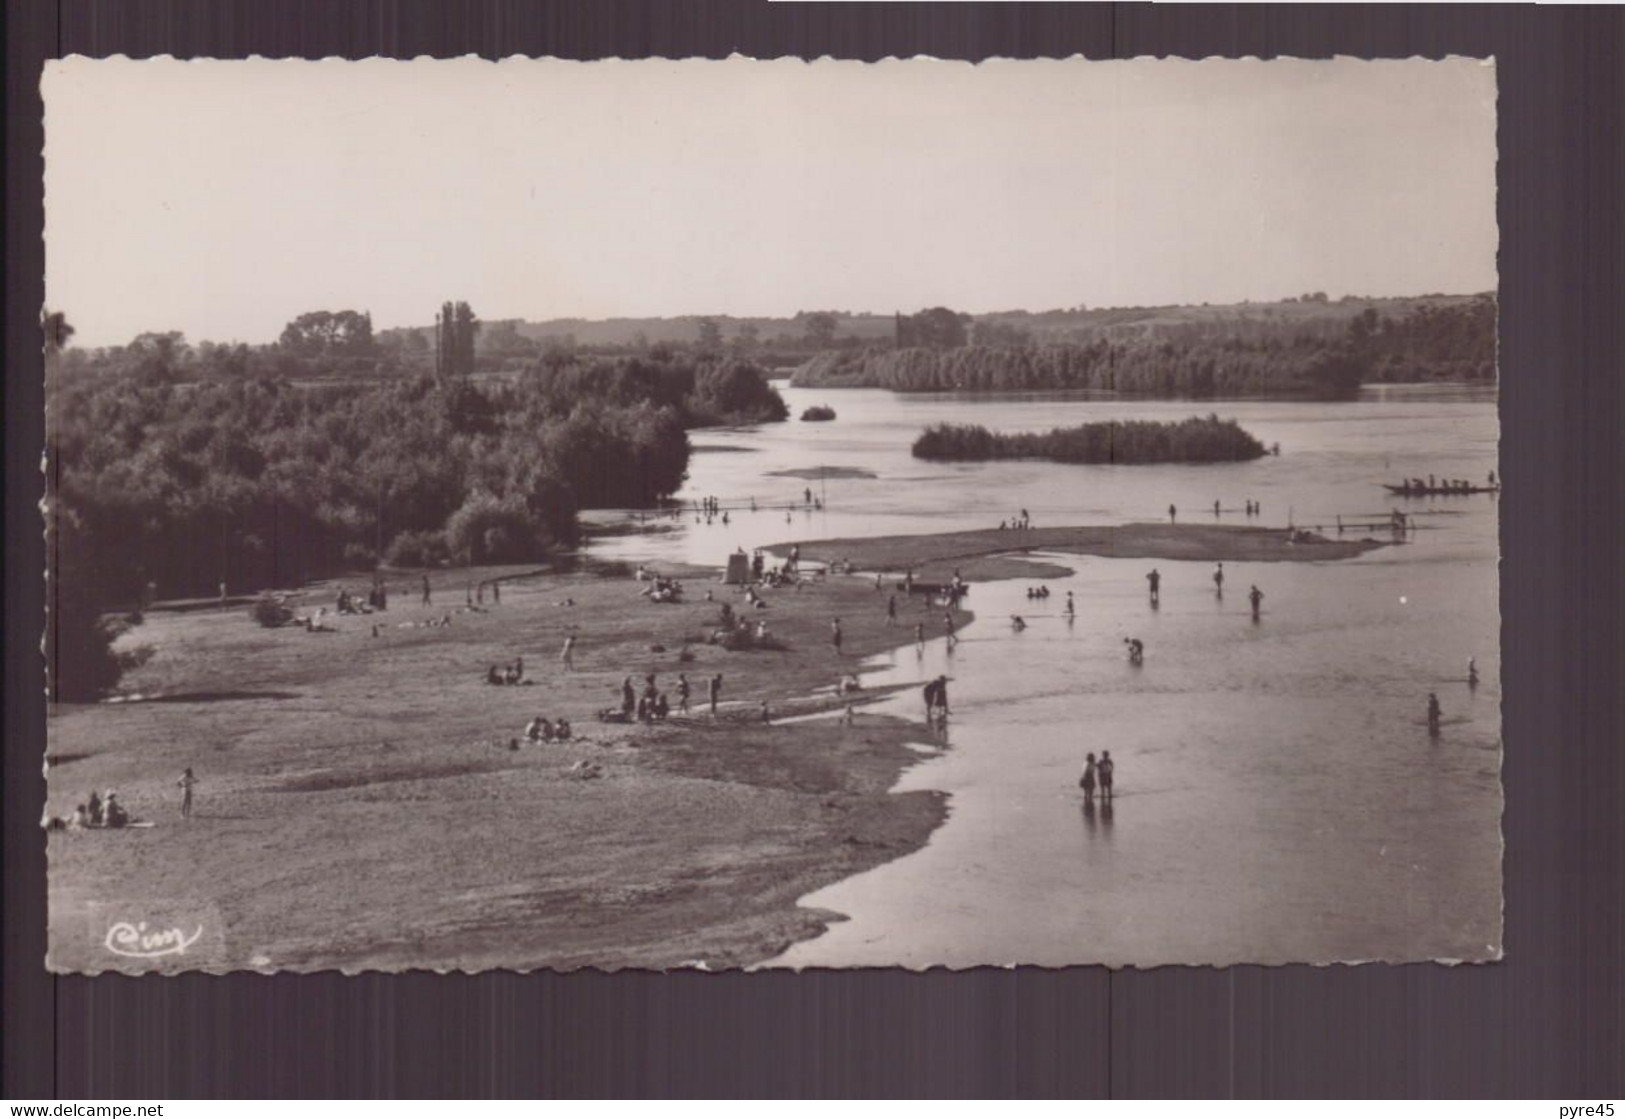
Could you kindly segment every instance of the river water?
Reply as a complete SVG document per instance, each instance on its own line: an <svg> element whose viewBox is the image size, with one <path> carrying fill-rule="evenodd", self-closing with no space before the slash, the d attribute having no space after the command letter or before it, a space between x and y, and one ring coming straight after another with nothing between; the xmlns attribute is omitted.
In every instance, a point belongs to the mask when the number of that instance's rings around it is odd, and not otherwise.
<svg viewBox="0 0 1625 1119"><path fill-rule="evenodd" d="M978 615L952 653L939 641L875 658L867 680L877 684L950 674L953 719L897 787L949 792L950 816L922 850L802 899L848 918L770 963L782 966L1215 963L1492 958L1500 954L1501 858L1498 505L1492 496L1394 500L1377 483L1428 474L1481 480L1498 464L1495 391L1415 386L1370 390L1355 402L1198 404L1029 393L979 397L782 388L793 417L812 402L835 407L838 420L698 434L685 497L714 496L733 509L728 526L684 520L674 533L602 541L600 555L719 564L731 550L791 540L988 528L1026 508L1037 526L1159 521L1173 502L1182 521L1234 523L1311 526L1379 519L1396 505L1416 515L1413 542L1337 563L1227 564L1227 595L1215 597L1209 564L1162 562L1162 606L1150 609L1143 580L1151 561L1057 556L1074 574L1049 581L1050 599L1029 603L1022 580L977 585L969 602ZM1175 419L1214 410L1282 449L1279 457L1219 466L1073 466L1035 462L945 465L914 461L908 447L923 425L948 420L1016 432L1111 418ZM1116 760L1116 803L1086 807L1075 785L1086 753L1105 750ZM824 465L863 469L877 477L807 482L770 473ZM1427 692L1437 691L1446 716L1442 736L1430 740L1424 721ZM917 688L879 707L919 716ZM826 508L785 513L809 485ZM1127 664L1122 638L1145 640L1144 665ZM1255 582L1267 597L1254 624L1245 594ZM1079 602L1075 623L1060 616L1068 589ZM1483 680L1466 685L1467 658L1475 657ZM1262 502L1262 517L1243 516L1247 499ZM1030 627L1015 633L1009 614L1024 614Z"/></svg>

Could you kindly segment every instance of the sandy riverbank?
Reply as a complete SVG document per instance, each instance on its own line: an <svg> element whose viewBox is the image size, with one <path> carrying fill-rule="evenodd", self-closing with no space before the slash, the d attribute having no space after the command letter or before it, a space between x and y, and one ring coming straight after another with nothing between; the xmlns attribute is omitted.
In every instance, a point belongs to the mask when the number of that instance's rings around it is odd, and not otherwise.
<svg viewBox="0 0 1625 1119"><path fill-rule="evenodd" d="M333 619L334 634L259 628L239 606L223 611L156 611L126 639L156 651L120 688L145 700L60 708L49 722L49 813L66 815L94 789L112 788L149 830L53 833L49 842L53 966L64 971L118 967L102 945L109 921L139 920L148 907L195 915L209 929L190 954L162 966L288 969L739 966L767 959L835 917L796 907L809 891L919 848L946 813L941 795L887 792L930 734L922 725L863 713L851 728L832 721L762 726L760 701L782 717L839 705L830 689L866 655L912 642L916 620L938 635L942 611L909 600L893 629L872 580L835 576L799 591L768 591L766 618L785 651L729 652L702 640L720 610L704 593L739 605L741 594L700 569L681 572L690 592L682 605L651 605L633 579L578 573L512 581L483 612L463 610L465 574L436 578L435 602L420 606L415 576L398 578L387 614ZM617 702L621 678L654 672L672 697L680 670L693 684L695 714L652 727L597 724L592 713ZM578 741L509 751L506 744L534 714L572 719ZM485 668L524 656L530 687L484 684ZM194 818L181 820L176 780L186 765L199 777ZM701 713L707 677L724 674L720 718ZM573 626L578 635L573 672L559 664L559 648ZM571 776L578 761L598 763L599 778ZM841 617L843 651L831 647L829 621ZM332 587L314 587L306 600L330 604ZM449 628L419 625L451 611Z"/></svg>
<svg viewBox="0 0 1625 1119"><path fill-rule="evenodd" d="M1384 545L1375 539L1316 539L1311 543L1289 543L1285 528L1194 524L1130 524L1118 526L1058 527L804 541L798 542L802 560L821 563L849 562L856 570L894 572L912 569L921 581L941 581L958 569L966 580L1061 577L1068 569L1021 557L1022 552L1054 552L1105 557L1218 562L1295 562L1343 560ZM778 556L788 553L790 543L768 549Z"/></svg>

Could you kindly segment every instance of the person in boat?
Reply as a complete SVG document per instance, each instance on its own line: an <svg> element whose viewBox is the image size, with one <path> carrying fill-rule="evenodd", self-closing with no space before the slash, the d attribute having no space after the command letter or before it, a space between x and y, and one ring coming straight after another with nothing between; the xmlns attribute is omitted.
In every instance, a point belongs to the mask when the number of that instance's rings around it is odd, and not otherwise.
<svg viewBox="0 0 1625 1119"><path fill-rule="evenodd" d="M1255 620L1259 618L1261 603L1264 597L1263 593L1256 585L1252 585L1249 595L1249 600L1251 604L1252 612L1252 616Z"/></svg>
<svg viewBox="0 0 1625 1119"><path fill-rule="evenodd" d="M1083 790L1085 801L1092 801L1097 781L1097 766L1094 752L1089 752L1086 757L1086 765L1079 781L1079 787Z"/></svg>
<svg viewBox="0 0 1625 1119"><path fill-rule="evenodd" d="M1148 583L1150 600L1154 604L1158 603L1160 596L1160 573L1157 569L1153 568L1145 577Z"/></svg>
<svg viewBox="0 0 1625 1119"><path fill-rule="evenodd" d="M1427 718L1428 727L1431 735L1438 736L1442 715L1442 710L1436 694L1430 692L1428 697Z"/></svg>
<svg viewBox="0 0 1625 1119"><path fill-rule="evenodd" d="M1104 750L1098 766L1098 775L1102 800L1109 800L1113 797L1114 765L1109 750Z"/></svg>

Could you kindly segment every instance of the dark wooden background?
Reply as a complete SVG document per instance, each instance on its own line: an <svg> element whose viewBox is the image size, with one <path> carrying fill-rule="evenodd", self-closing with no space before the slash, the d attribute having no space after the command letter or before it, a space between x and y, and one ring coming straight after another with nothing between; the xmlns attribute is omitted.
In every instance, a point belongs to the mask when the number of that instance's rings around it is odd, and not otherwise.
<svg viewBox="0 0 1625 1119"><path fill-rule="evenodd" d="M776 5L717 0L683 3L360 0L8 0L6 7L5 739L2 1095L12 1098L330 1095L972 1095L1619 1096L1625 1076L1625 775L1622 482L1625 213L1625 11L1517 6ZM1499 61L1506 842L1506 960L1497 965L1042 971L560 975L55 978L44 973L40 630L43 556L37 513L43 401L36 315L42 303L39 62L65 53L236 57L412 55L723 56L734 51L756 56L1114 56L1496 56Z"/></svg>

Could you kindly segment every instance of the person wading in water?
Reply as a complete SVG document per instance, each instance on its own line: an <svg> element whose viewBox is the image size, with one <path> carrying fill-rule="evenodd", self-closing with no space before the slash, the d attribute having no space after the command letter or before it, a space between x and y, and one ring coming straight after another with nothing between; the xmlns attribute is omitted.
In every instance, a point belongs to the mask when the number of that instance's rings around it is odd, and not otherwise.
<svg viewBox="0 0 1625 1119"><path fill-rule="evenodd" d="M1086 765L1080 778L1079 785L1082 789L1086 801L1093 801L1097 780L1097 766L1094 752L1089 752L1086 758Z"/></svg>

